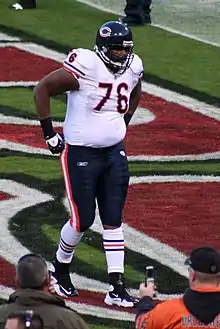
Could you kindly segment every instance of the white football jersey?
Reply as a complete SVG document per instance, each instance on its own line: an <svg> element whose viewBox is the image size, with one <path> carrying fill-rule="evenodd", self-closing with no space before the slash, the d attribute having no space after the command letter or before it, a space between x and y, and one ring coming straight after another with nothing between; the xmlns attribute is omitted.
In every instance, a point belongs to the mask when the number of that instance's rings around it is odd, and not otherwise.
<svg viewBox="0 0 220 329"><path fill-rule="evenodd" d="M143 73L143 67L141 59L135 54L130 68L120 75L115 75L109 71L103 62L94 51L79 48L70 52L66 59L64 60L63 67L77 78L79 83L79 90L68 92L67 109L64 125L64 134L66 142L71 145L78 145L99 148L111 146L116 144L124 139L126 132L126 126L123 118L128 109L130 95Z"/></svg>

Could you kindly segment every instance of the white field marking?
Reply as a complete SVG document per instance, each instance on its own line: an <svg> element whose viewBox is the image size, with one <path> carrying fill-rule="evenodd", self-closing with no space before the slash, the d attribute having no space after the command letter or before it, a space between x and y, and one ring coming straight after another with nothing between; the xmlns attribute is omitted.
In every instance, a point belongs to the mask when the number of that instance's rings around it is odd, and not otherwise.
<svg viewBox="0 0 220 329"><path fill-rule="evenodd" d="M167 101L182 105L195 112L197 112L220 121L220 113L219 108L194 99L190 97L182 95L172 91L165 89L149 83L143 82L142 86L143 91L155 96L159 97ZM62 63L66 55L53 50L48 49L45 47L32 43L5 43L0 45L0 47L15 47L45 58L49 58L60 63Z"/></svg>
<svg viewBox="0 0 220 329"><path fill-rule="evenodd" d="M11 180L5 179L0 179L0 191L4 192L16 197L8 200L4 200L0 202L0 215L1 213L0 224L1 227L0 232L0 256L5 259L12 264L16 264L20 257L30 251L25 247L18 241L15 238L9 231L8 226L10 219L11 218L20 211L26 208L31 207L35 205L54 200L49 194L43 193L35 189L30 188L24 185ZM30 218L26 218L27 222Z"/></svg>
<svg viewBox="0 0 220 329"><path fill-rule="evenodd" d="M134 184L147 183L163 183L176 182L197 183L203 183L212 182L219 183L220 181L220 176L208 175L171 175L167 176L157 175L152 175L152 176L132 177L130 179L130 185Z"/></svg>
<svg viewBox="0 0 220 329"><path fill-rule="evenodd" d="M156 118L154 114L148 110L139 107L132 118L130 125L133 125L146 124L152 121ZM22 118L20 117L8 116L0 113L0 123L8 124L25 125L40 126L39 120L34 120ZM54 127L62 127L64 122L60 122L54 121L53 124ZM64 107L66 106L64 103Z"/></svg>
<svg viewBox="0 0 220 329"><path fill-rule="evenodd" d="M7 87L32 87L36 86L38 82L36 81L10 81L8 82L0 82L0 87L4 88Z"/></svg>
<svg viewBox="0 0 220 329"><path fill-rule="evenodd" d="M51 156L59 156L57 155L52 155L50 151L47 149L40 148L36 147L29 146L22 144L18 143L10 142L6 140L1 140L0 138L0 150L3 149L20 152L31 154L35 154Z"/></svg>
<svg viewBox="0 0 220 329"><path fill-rule="evenodd" d="M84 303L75 303L71 301L66 300L65 303L71 308L77 312L81 314L91 315L94 316L102 318L106 318L118 320L130 321L134 321L135 317L135 315L124 311L118 311L98 306L91 305ZM0 285L0 298L6 301L9 297L15 290L11 288L6 286Z"/></svg>
<svg viewBox="0 0 220 329"><path fill-rule="evenodd" d="M11 288L6 286L0 285L0 298L5 300L8 299L9 295L11 295L14 291L15 290Z"/></svg>
<svg viewBox="0 0 220 329"><path fill-rule="evenodd" d="M26 119L24 118L11 116L7 116L3 114L0 113L0 124L11 124L20 125L37 126L41 127L40 126L39 120ZM54 121L53 124L54 127L61 127L63 126L63 122L60 122Z"/></svg>
<svg viewBox="0 0 220 329"><path fill-rule="evenodd" d="M10 36L4 33L0 32L0 41L19 41L21 40L17 37Z"/></svg>
<svg viewBox="0 0 220 329"><path fill-rule="evenodd" d="M216 47L220 47L220 44L215 42L212 42L209 40L197 37L195 35L182 32L178 30L174 29L171 28L164 25L156 24L152 23L151 26L176 34L187 38L195 40L199 42L211 45ZM75 0L81 3L83 3L87 5L95 8L101 11L112 13L119 16L124 16L124 13L119 11L115 12L117 11L112 10L101 5L96 4L92 2L90 1L92 0Z"/></svg>
<svg viewBox="0 0 220 329"><path fill-rule="evenodd" d="M187 38L192 39L196 41L210 45L216 47L220 47L220 43L210 41L210 40L197 37L194 35L188 33L182 32L178 30L172 28L159 24L151 24L152 26L160 29L165 30L174 34L176 34Z"/></svg>
<svg viewBox="0 0 220 329"><path fill-rule="evenodd" d="M48 59L52 59L57 62L62 63L66 56L66 55L56 51L52 50L49 49L45 47L31 42L25 43L26 42L22 43L16 42L18 43L12 43L9 42L5 43L0 43L0 47L14 47L21 50L25 51L29 53L43 57Z"/></svg>
<svg viewBox="0 0 220 329"><path fill-rule="evenodd" d="M146 124L155 120L156 118L156 117L152 112L147 109L139 107L138 107L133 116L129 124L130 125L135 125Z"/></svg>
<svg viewBox="0 0 220 329"><path fill-rule="evenodd" d="M216 151L218 152L213 152L200 154L192 155L193 154L187 155L167 156L146 155L128 156L128 161L131 162L143 161L150 162L172 162L191 161L202 161L216 159L220 159L220 151Z"/></svg>
<svg viewBox="0 0 220 329"><path fill-rule="evenodd" d="M157 97L159 97L169 102L181 105L193 111L204 115L214 119L218 121L220 121L220 109L216 107L184 95L180 94L176 92L165 89L149 83L144 82L142 85L142 90L147 93L148 93Z"/></svg>
<svg viewBox="0 0 220 329"><path fill-rule="evenodd" d="M83 303L75 303L71 301L67 301L66 304L77 312L81 314L91 315L97 317L114 319L117 320L130 321L134 322L135 318L135 314L133 314L123 311L118 311L98 306L90 305Z"/></svg>
<svg viewBox="0 0 220 329"><path fill-rule="evenodd" d="M150 162L169 162L190 161L203 161L213 159L220 159L220 151L216 152L214 152L194 155L190 155L170 156L147 156L143 155L133 156L128 156L128 161L131 162L143 161ZM56 157L59 155L52 155L48 149L25 145L20 143L11 142L6 140L1 140L0 138L0 150L3 149L25 153L43 155Z"/></svg>

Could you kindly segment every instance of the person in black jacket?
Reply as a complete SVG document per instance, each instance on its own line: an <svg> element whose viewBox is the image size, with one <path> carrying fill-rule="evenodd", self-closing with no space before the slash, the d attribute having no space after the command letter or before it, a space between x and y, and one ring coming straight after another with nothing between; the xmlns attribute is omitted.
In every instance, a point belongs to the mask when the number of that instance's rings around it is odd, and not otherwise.
<svg viewBox="0 0 220 329"><path fill-rule="evenodd" d="M29 9L36 9L36 0L21 0L16 3L9 6L10 9L18 10Z"/></svg>
<svg viewBox="0 0 220 329"><path fill-rule="evenodd" d="M126 16L122 19L122 21L130 26L142 25L151 23L151 15L150 17L151 10L151 6L152 0L127 0L126 2L126 6L124 10Z"/></svg>

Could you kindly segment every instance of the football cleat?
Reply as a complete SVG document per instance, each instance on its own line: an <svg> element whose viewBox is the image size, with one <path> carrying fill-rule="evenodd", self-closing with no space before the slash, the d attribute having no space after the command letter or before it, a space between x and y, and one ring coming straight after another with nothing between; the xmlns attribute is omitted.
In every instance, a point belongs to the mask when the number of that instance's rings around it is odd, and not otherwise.
<svg viewBox="0 0 220 329"><path fill-rule="evenodd" d="M114 285L110 285L108 293L107 293L105 298L104 301L107 305L116 305L121 307L130 308L134 308L138 302L138 300L134 299L129 293L125 286L124 282L121 280L120 280L113 286Z"/></svg>
<svg viewBox="0 0 220 329"><path fill-rule="evenodd" d="M70 264L61 263L54 259L52 267L50 271L53 282L54 289L57 295L61 296L62 297L66 297L77 296L78 292L74 286L71 281L69 269Z"/></svg>

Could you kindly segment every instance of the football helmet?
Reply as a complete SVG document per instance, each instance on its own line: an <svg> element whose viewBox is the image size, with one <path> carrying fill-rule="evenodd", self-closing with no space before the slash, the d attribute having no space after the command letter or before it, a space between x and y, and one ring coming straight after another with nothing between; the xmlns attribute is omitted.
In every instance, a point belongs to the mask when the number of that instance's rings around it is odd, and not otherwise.
<svg viewBox="0 0 220 329"><path fill-rule="evenodd" d="M133 52L133 39L131 30L127 26L121 22L117 21L111 21L102 25L97 32L95 50L97 54L109 69L115 73L120 74L124 73L130 66L133 60L134 55Z"/></svg>

